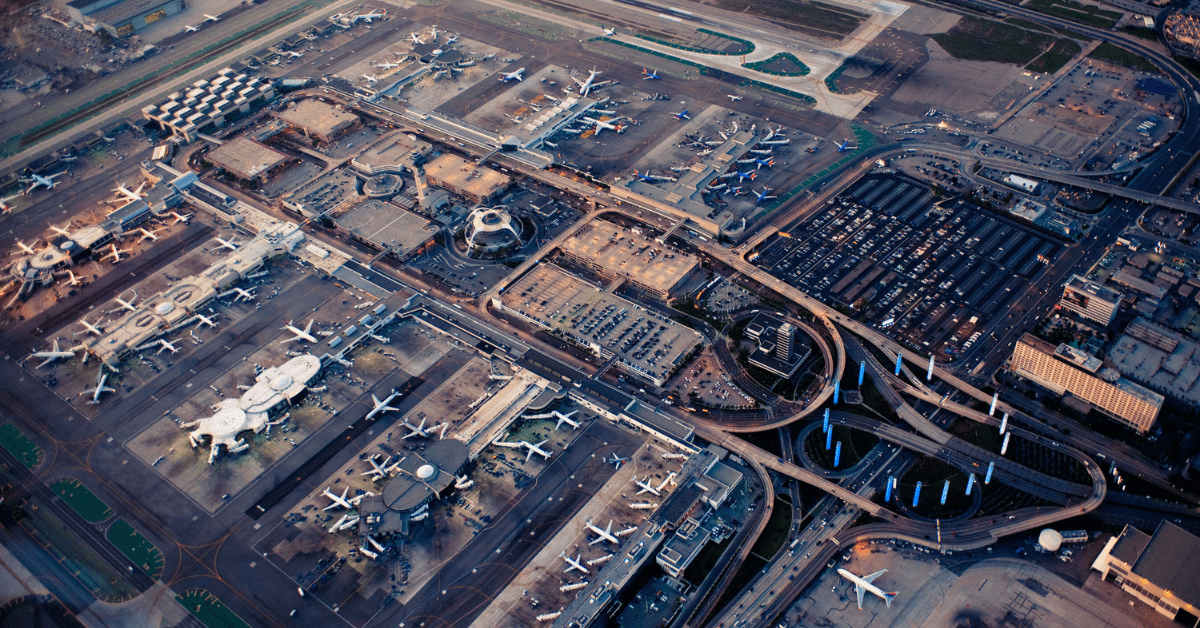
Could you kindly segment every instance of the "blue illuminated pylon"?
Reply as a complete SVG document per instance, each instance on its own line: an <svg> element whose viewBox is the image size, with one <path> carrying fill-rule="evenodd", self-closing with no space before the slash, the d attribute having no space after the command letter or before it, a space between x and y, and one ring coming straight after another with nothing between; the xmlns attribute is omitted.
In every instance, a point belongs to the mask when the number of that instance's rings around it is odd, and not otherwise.
<svg viewBox="0 0 1200 628"><path fill-rule="evenodd" d="M865 361L860 363L860 367L858 377L858 387L861 389L864 380L865 372Z"/></svg>
<svg viewBox="0 0 1200 628"><path fill-rule="evenodd" d="M976 477L974 473L970 473L965 495L970 496L972 491L973 486L976 480Z"/></svg>
<svg viewBox="0 0 1200 628"><path fill-rule="evenodd" d="M990 483L990 480L993 474L995 462L993 461L989 463L987 472L985 476L984 484L986 485Z"/></svg>
<svg viewBox="0 0 1200 628"><path fill-rule="evenodd" d="M943 489L940 500L940 505L945 505L950 485L949 479L945 480Z"/></svg>
<svg viewBox="0 0 1200 628"><path fill-rule="evenodd" d="M894 476L889 476L885 489L885 502L890 502L892 493L893 486L895 482Z"/></svg>
<svg viewBox="0 0 1200 628"><path fill-rule="evenodd" d="M897 353L894 376L899 376L900 374L902 363L902 353Z"/></svg>
<svg viewBox="0 0 1200 628"><path fill-rule="evenodd" d="M921 488L922 484L919 480L916 484L912 505L914 508L918 505Z"/></svg>
<svg viewBox="0 0 1200 628"><path fill-rule="evenodd" d="M833 430L829 429L826 434L827 437L825 447L828 451L832 446L832 431Z"/></svg>
<svg viewBox="0 0 1200 628"><path fill-rule="evenodd" d="M840 462L840 455L842 447L841 441L838 441L836 445L834 461L833 465L836 470Z"/></svg>
<svg viewBox="0 0 1200 628"><path fill-rule="evenodd" d="M840 390L840 380L835 381L835 386L833 396L833 403L836 404L838 403L839 394Z"/></svg>
<svg viewBox="0 0 1200 628"><path fill-rule="evenodd" d="M824 416L822 428L823 433L829 432L830 411L827 407L824 412Z"/></svg>

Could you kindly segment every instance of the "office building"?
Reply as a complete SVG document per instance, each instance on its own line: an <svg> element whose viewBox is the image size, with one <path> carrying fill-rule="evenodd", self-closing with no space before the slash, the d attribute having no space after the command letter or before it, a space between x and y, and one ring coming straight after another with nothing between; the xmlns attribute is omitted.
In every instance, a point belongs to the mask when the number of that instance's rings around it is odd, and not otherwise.
<svg viewBox="0 0 1200 628"><path fill-rule="evenodd" d="M1060 308L1074 312L1084 318L1095 321L1107 326L1113 322L1123 295L1119 292L1074 274L1063 286L1063 295L1059 303Z"/></svg>

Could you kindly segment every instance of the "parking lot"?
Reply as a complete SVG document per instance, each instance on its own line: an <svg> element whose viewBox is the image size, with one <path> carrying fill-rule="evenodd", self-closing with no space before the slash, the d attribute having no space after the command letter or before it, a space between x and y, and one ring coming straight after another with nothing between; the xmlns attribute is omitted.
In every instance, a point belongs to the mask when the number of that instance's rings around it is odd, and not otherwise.
<svg viewBox="0 0 1200 628"><path fill-rule="evenodd" d="M754 261L785 281L817 296L849 307L861 319L947 358L955 356L969 340L971 331L1003 313L1013 296L1059 254L1065 241L958 199L938 206L929 190L915 180L895 175L871 175L859 181L820 212L790 226L764 244Z"/></svg>

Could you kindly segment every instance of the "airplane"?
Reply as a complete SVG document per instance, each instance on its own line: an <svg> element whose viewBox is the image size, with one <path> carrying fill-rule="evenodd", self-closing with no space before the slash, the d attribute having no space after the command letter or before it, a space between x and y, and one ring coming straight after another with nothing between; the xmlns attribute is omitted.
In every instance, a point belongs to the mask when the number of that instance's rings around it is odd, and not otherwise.
<svg viewBox="0 0 1200 628"><path fill-rule="evenodd" d="M623 458L614 453L611 459L604 459L603 462L614 464L616 470L618 470L623 463L631 460L631 458Z"/></svg>
<svg viewBox="0 0 1200 628"><path fill-rule="evenodd" d="M32 353L29 357L43 359L45 360L35 368L40 368L45 366L58 359L64 359L74 357L74 350L64 351L60 350L59 343L55 338L52 351L41 351Z"/></svg>
<svg viewBox="0 0 1200 628"><path fill-rule="evenodd" d="M579 86L579 95L584 97L588 96L591 89L608 83L608 81L597 83L594 82L595 77L601 73L594 69L589 72L589 78L585 81L581 81L577 78L571 77Z"/></svg>
<svg viewBox="0 0 1200 628"><path fill-rule="evenodd" d="M378 79L372 75L362 74L362 78L365 78L370 84L374 84L378 82Z"/></svg>
<svg viewBox="0 0 1200 628"><path fill-rule="evenodd" d="M740 186L729 188L729 192L735 196L740 196L746 193L746 189Z"/></svg>
<svg viewBox="0 0 1200 628"><path fill-rule="evenodd" d="M652 72L648 72L644 67L642 72L643 80L659 80L662 78L657 75L657 70Z"/></svg>
<svg viewBox="0 0 1200 628"><path fill-rule="evenodd" d="M11 211L13 207L7 202L17 198L21 196L21 194L11 196L0 199L0 211L5 212Z"/></svg>
<svg viewBox="0 0 1200 628"><path fill-rule="evenodd" d="M234 303L238 300L243 300L250 301L254 299L256 295L249 291L236 287L235 287L225 292L218 294L218 298L222 298L231 295L235 294L239 295L234 299Z"/></svg>
<svg viewBox="0 0 1200 628"><path fill-rule="evenodd" d="M764 186L763 192L754 192L756 199L755 203L756 205L766 200L777 198L777 196L773 195L767 195L767 192L771 189Z"/></svg>
<svg viewBox="0 0 1200 628"><path fill-rule="evenodd" d="M138 240L141 242L149 239L153 241L157 241L158 237L155 232L148 231L144 228L139 228L143 236Z"/></svg>
<svg viewBox="0 0 1200 628"><path fill-rule="evenodd" d="M422 39L415 33L410 33L410 43L417 45L422 45L426 42Z"/></svg>
<svg viewBox="0 0 1200 628"><path fill-rule="evenodd" d="M323 491L323 495L331 499L332 503L322 510L327 511L340 507L345 508L349 510L353 509L353 505L345 499L348 492L349 488L348 485L340 496L332 493L328 487Z"/></svg>
<svg viewBox="0 0 1200 628"><path fill-rule="evenodd" d="M402 441L414 437L428 438L431 427L427 429L425 428L426 418L422 417L421 422L419 426L415 426L411 424L406 420L401 424L411 430L409 433L402 437Z"/></svg>
<svg viewBox="0 0 1200 628"><path fill-rule="evenodd" d="M211 327L215 327L216 323L215 318L210 318L204 315L197 312L195 315L198 322L198 326L205 325Z"/></svg>
<svg viewBox="0 0 1200 628"><path fill-rule="evenodd" d="M119 263L122 260L121 255L123 253L127 254L132 252L132 249L128 249L118 250L114 244L110 244L111 252L100 259L102 261L109 258L114 258L113 264Z"/></svg>
<svg viewBox="0 0 1200 628"><path fill-rule="evenodd" d="M555 427L556 430L561 428L562 423L568 423L573 429L577 429L580 425L580 423L569 418L578 412L578 410L576 410L566 414L563 414L557 411L552 412L553 416L557 417L558 421Z"/></svg>
<svg viewBox="0 0 1200 628"><path fill-rule="evenodd" d="M286 54L292 59L302 58L304 56L303 53L298 52L294 51L288 51Z"/></svg>
<svg viewBox="0 0 1200 628"><path fill-rule="evenodd" d="M545 444L549 440L547 439L535 444L532 444L525 441L521 441L520 445L527 449L527 456L526 461L528 463L533 454L537 454L543 457L543 459L549 459L551 456L551 452L541 449L541 445Z"/></svg>
<svg viewBox="0 0 1200 628"><path fill-rule="evenodd" d="M757 165L756 170L765 166L769 168L774 165L774 160L769 158L765 159L754 158L753 160Z"/></svg>
<svg viewBox="0 0 1200 628"><path fill-rule="evenodd" d="M458 38L458 34L456 34L445 40L444 45L448 45L453 43L457 41Z"/></svg>
<svg viewBox="0 0 1200 628"><path fill-rule="evenodd" d="M160 346L159 351L154 355L158 355L165 351L169 350L173 354L178 352L178 348L174 344L169 342L164 339L159 339L137 348L137 350L144 350L152 348L155 346Z"/></svg>
<svg viewBox="0 0 1200 628"><path fill-rule="evenodd" d="M567 574L574 570L577 570L585 574L591 573L580 561L581 554L574 559L571 558L560 551L560 557L564 559L568 563L569 567L565 570Z"/></svg>
<svg viewBox="0 0 1200 628"><path fill-rule="evenodd" d="M690 120L689 111L685 109L681 112L674 113L670 114L678 120Z"/></svg>
<svg viewBox="0 0 1200 628"><path fill-rule="evenodd" d="M594 135L599 135L603 129L607 129L612 130L618 133L622 133L625 125L619 124L613 124L614 120L605 121L585 116L582 119L587 122L595 125L595 130Z"/></svg>
<svg viewBox="0 0 1200 628"><path fill-rule="evenodd" d="M188 25L186 25L184 30L187 32L196 32L200 29L196 26Z"/></svg>
<svg viewBox="0 0 1200 628"><path fill-rule="evenodd" d="M232 238L228 241L225 240L219 237L215 237L215 240L220 243L221 247L217 248L228 248L233 251L238 250L239 246L235 241L236 237Z"/></svg>
<svg viewBox="0 0 1200 628"><path fill-rule="evenodd" d="M63 228L56 225L51 224L47 227L52 231L61 235L68 236L72 233Z"/></svg>
<svg viewBox="0 0 1200 628"><path fill-rule="evenodd" d="M404 459L403 456L389 466L390 458L385 459L382 464L378 463L375 457L371 457L367 459L373 468L360 474L361 475L368 475L372 476L372 480L375 481L391 476L399 466Z"/></svg>
<svg viewBox="0 0 1200 628"><path fill-rule="evenodd" d="M876 586L870 583L889 570L884 569L869 575L862 577L857 576L846 570L838 568L838 574L854 583L857 596L858 607L861 611L865 592L869 592L879 597L885 601L886 605L890 608L892 601L899 592L884 592Z"/></svg>
<svg viewBox="0 0 1200 628"><path fill-rule="evenodd" d="M844 152L850 148L854 147L848 147L849 141L844 137L842 143L837 145L837 152L840 153Z"/></svg>
<svg viewBox="0 0 1200 628"><path fill-rule="evenodd" d="M69 285L73 286L78 285L82 282L72 273L74 272L69 269L67 271L70 278Z"/></svg>
<svg viewBox="0 0 1200 628"><path fill-rule="evenodd" d="M743 96L738 95L728 94L727 97L732 101L738 101L743 99Z"/></svg>
<svg viewBox="0 0 1200 628"><path fill-rule="evenodd" d="M25 182L32 182L32 185L26 190L25 194L29 194L35 189L40 186L46 187L48 190L54 188L57 182L53 179L66 173L65 172L61 172L48 176L43 176L36 174L31 174L31 179L21 179Z"/></svg>
<svg viewBox="0 0 1200 628"><path fill-rule="evenodd" d="M658 175L652 175L650 171L644 174L641 174L635 170L634 175L641 180L646 182L651 183L667 180L668 181L673 180L672 178Z"/></svg>
<svg viewBox="0 0 1200 628"><path fill-rule="evenodd" d="M137 308L133 305L132 301L136 299L138 295L136 291L134 291L134 296L128 303L119 297L115 298L116 302L124 309L131 311L137 311Z"/></svg>
<svg viewBox="0 0 1200 628"><path fill-rule="evenodd" d="M86 332L91 333L97 336L101 336L103 334L103 330L95 325L89 323L84 319L80 319L81 324L85 327Z"/></svg>
<svg viewBox="0 0 1200 628"><path fill-rule="evenodd" d="M615 29L615 27L607 29L604 29L604 35L607 36L613 36L616 34Z"/></svg>
<svg viewBox="0 0 1200 628"><path fill-rule="evenodd" d="M203 14L203 15L206 19L206 21L214 21L212 22L220 21L220 17L207 14Z"/></svg>
<svg viewBox="0 0 1200 628"><path fill-rule="evenodd" d="M309 324L302 330L292 325L293 321L289 320L287 324L282 328L295 334L294 337L286 339L279 343L282 344L298 340L306 340L315 343L320 343L318 339L310 334L314 320L311 318Z"/></svg>
<svg viewBox="0 0 1200 628"><path fill-rule="evenodd" d="M387 70L393 68L401 66L399 64L387 62L382 63L377 63L376 66L378 68Z"/></svg>
<svg viewBox="0 0 1200 628"><path fill-rule="evenodd" d="M116 188L111 191L119 193L124 196L130 201L134 201L142 199L140 194L146 183L142 183L136 190L130 190L120 183L117 188Z"/></svg>
<svg viewBox="0 0 1200 628"><path fill-rule="evenodd" d="M503 82L507 82L511 80L522 81L525 68L522 67L515 71L510 73L501 73L503 76L499 79Z"/></svg>
<svg viewBox="0 0 1200 628"><path fill-rule="evenodd" d="M431 35L432 39L436 41L438 36L438 32L437 27L436 25L433 25L430 30L431 30Z"/></svg>
<svg viewBox="0 0 1200 628"><path fill-rule="evenodd" d="M374 408L365 416L366 420L371 420L378 414L384 413L388 411L397 411L398 409L389 405L388 404L400 393L393 391L391 395L384 400L380 400L372 393L372 399L374 403Z"/></svg>
<svg viewBox="0 0 1200 628"><path fill-rule="evenodd" d="M87 394L91 393L92 399L87 403L92 404L99 404L100 397L103 393L108 392L114 393L117 391L113 388L107 387L105 385L108 374L101 369L97 386L94 388L81 391L81 395Z"/></svg>
<svg viewBox="0 0 1200 628"><path fill-rule="evenodd" d="M27 254L32 255L36 253L33 249L19 240L17 240L16 243L21 250Z"/></svg>
<svg viewBox="0 0 1200 628"><path fill-rule="evenodd" d="M386 13L371 12L373 13L353 16L355 21L361 20L366 22L371 23L373 19L386 17Z"/></svg>
<svg viewBox="0 0 1200 628"><path fill-rule="evenodd" d="M739 183L743 183L747 179L753 180L757 177L756 172L752 171L748 172L737 172L733 175L737 177Z"/></svg>
<svg viewBox="0 0 1200 628"><path fill-rule="evenodd" d="M175 219L172 223L172 225L176 224L180 222L189 223L192 216L192 214L182 215L176 212L172 211L171 214Z"/></svg>
<svg viewBox="0 0 1200 628"><path fill-rule="evenodd" d="M635 484L640 487L640 489L637 494L639 495L644 493L649 492L656 496L660 496L660 491L648 482L648 478L644 480L638 480L634 475Z"/></svg>
<svg viewBox="0 0 1200 628"><path fill-rule="evenodd" d="M598 538L590 542L589 545L595 545L607 541L617 545L621 544L620 543L619 539L612 535L612 530L613 522L611 518L610 521L606 529L601 529L596 526L589 519L586 523L587 528L599 535Z"/></svg>

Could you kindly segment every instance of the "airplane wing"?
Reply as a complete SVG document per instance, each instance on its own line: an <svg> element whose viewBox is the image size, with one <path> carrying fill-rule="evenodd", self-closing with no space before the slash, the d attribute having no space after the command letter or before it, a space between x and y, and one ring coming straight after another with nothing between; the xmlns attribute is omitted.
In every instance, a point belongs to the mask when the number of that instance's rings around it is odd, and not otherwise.
<svg viewBox="0 0 1200 628"><path fill-rule="evenodd" d="M872 583L876 579L883 574L887 572L887 569L884 569L869 575L863 577L862 580L868 583Z"/></svg>
<svg viewBox="0 0 1200 628"><path fill-rule="evenodd" d="M855 586L857 597L857 601L858 607L861 611L863 605L865 590L862 586L857 583L856 582Z"/></svg>

